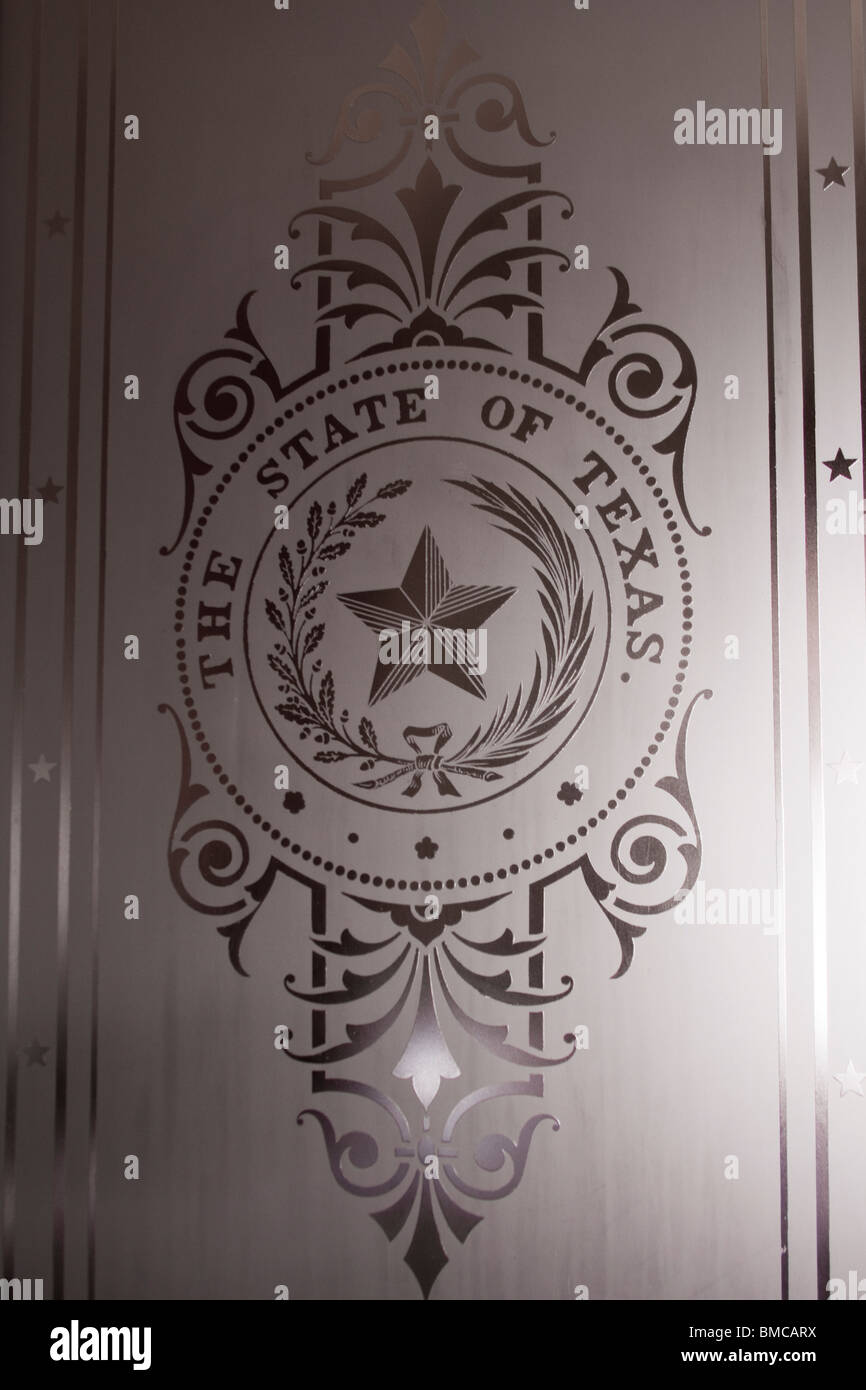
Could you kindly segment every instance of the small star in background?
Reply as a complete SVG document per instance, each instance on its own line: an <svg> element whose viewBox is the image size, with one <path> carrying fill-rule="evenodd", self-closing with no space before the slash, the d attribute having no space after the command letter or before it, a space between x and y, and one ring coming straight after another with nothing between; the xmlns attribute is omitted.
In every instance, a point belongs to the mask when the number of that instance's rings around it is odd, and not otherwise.
<svg viewBox="0 0 866 1390"><path fill-rule="evenodd" d="M425 836L420 841L415 844L415 849L419 859L433 859L438 851L439 845L433 841L429 836Z"/></svg>
<svg viewBox="0 0 866 1390"><path fill-rule="evenodd" d="M834 458L823 462L823 466L830 469L830 482L834 481L838 477L843 476L850 481L853 481L851 477L851 468L857 462L856 458L849 459L845 457L840 447Z"/></svg>
<svg viewBox="0 0 866 1390"><path fill-rule="evenodd" d="M39 1065L44 1067L46 1065L45 1058L50 1050L49 1046L43 1046L34 1038L29 1045L21 1050L27 1058L27 1066Z"/></svg>
<svg viewBox="0 0 866 1390"><path fill-rule="evenodd" d="M846 750L838 762L828 764L836 773L836 785L840 785L845 782L849 782L859 785L858 775L864 764L855 762L849 758Z"/></svg>
<svg viewBox="0 0 866 1390"><path fill-rule="evenodd" d="M865 1095L862 1083L866 1077L866 1073L859 1073L855 1068L853 1062L850 1058L846 1071L835 1075L835 1079L840 1083L842 1097L849 1091L861 1096Z"/></svg>
<svg viewBox="0 0 866 1390"><path fill-rule="evenodd" d="M832 157L827 167L815 170L824 178L823 191L836 184L844 188L848 187L844 182L844 175L848 172L849 166L841 166L836 162L835 158Z"/></svg>
<svg viewBox="0 0 866 1390"><path fill-rule="evenodd" d="M557 798L568 806L572 806L582 799L582 791L577 788L573 783L566 781L561 784L557 794Z"/></svg>
<svg viewBox="0 0 866 1390"><path fill-rule="evenodd" d="M48 230L49 238L58 235L65 235L65 226L71 219L62 215L59 211L55 211L54 215L50 218L44 220Z"/></svg>
<svg viewBox="0 0 866 1390"><path fill-rule="evenodd" d="M58 765L55 763L48 763L43 753L36 763L28 765L34 776L34 783L42 781L50 782L51 778L51 771Z"/></svg>
<svg viewBox="0 0 866 1390"><path fill-rule="evenodd" d="M37 488L37 492L44 502L49 503L58 503L59 494L63 489L63 485L54 484L50 475L47 482Z"/></svg>

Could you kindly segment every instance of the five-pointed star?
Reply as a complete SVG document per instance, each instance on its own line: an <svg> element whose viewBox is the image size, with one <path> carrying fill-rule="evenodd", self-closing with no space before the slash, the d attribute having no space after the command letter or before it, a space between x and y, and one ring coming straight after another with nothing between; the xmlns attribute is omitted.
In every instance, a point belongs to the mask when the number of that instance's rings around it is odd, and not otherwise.
<svg viewBox="0 0 866 1390"><path fill-rule="evenodd" d="M65 235L65 226L71 219L62 215L58 209L51 218L44 219L45 224L48 228L49 238L58 235Z"/></svg>
<svg viewBox="0 0 866 1390"><path fill-rule="evenodd" d="M859 786L858 775L864 764L856 762L849 758L847 751L844 751L839 762L827 764L836 772L836 786L849 781Z"/></svg>
<svg viewBox="0 0 866 1390"><path fill-rule="evenodd" d="M58 503L59 494L63 489L63 485L54 484L50 475L46 483L37 488L37 492L44 502L49 503Z"/></svg>
<svg viewBox="0 0 866 1390"><path fill-rule="evenodd" d="M51 778L51 771L56 767L57 763L48 763L43 753L36 763L28 765L34 776L34 783L42 781L50 782Z"/></svg>
<svg viewBox="0 0 866 1390"><path fill-rule="evenodd" d="M401 634L403 624L408 624L410 644L417 631L426 628L431 646L431 658L427 664L408 661L392 664L383 661L381 646L369 698L371 706L412 681L426 669L478 698L486 698L485 687L479 675L471 669L465 654L455 651L453 661L437 661L432 655L437 650L432 641L435 631L475 631L516 592L513 587L454 585L428 526L423 532L399 588L338 595L340 601L369 628L378 635L385 631Z"/></svg>
<svg viewBox="0 0 866 1390"><path fill-rule="evenodd" d="M851 467L857 462L856 458L847 459L844 455L841 448L839 448L834 458L830 460L824 461L823 466L827 467L830 471L830 482L841 476L851 481Z"/></svg>
<svg viewBox="0 0 866 1390"><path fill-rule="evenodd" d="M844 188L847 187L844 182L844 176L848 171L849 166L841 166L836 162L835 158L832 157L827 167L815 170L824 178L823 191L836 184Z"/></svg>
<svg viewBox="0 0 866 1390"><path fill-rule="evenodd" d="M845 1072L835 1074L835 1078L840 1084L842 1097L849 1091L861 1096L865 1095L862 1083L866 1077L866 1073L859 1073L855 1068L853 1062L850 1058Z"/></svg>
<svg viewBox="0 0 866 1390"><path fill-rule="evenodd" d="M21 1050L27 1058L28 1066L36 1065L45 1066L45 1058L50 1050L50 1047L42 1045L34 1038L29 1045Z"/></svg>

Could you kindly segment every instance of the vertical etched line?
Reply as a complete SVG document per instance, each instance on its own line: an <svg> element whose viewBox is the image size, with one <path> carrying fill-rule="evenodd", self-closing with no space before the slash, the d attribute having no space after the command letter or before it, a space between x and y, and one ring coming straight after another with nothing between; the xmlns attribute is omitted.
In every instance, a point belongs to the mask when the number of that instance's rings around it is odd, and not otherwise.
<svg viewBox="0 0 866 1390"><path fill-rule="evenodd" d="M323 936L326 931L326 891L325 886L306 880L311 890L312 930L314 936ZM311 1021L311 1038L313 1048L325 1046L327 1031L325 1009L313 1009ZM312 989L325 989L327 982L327 957L320 952L312 950Z"/></svg>
<svg viewBox="0 0 866 1390"><path fill-rule="evenodd" d="M780 1197L780 1280L782 1301L789 1298L787 1089L788 1079L786 915L785 911L784 808L781 737L780 602L778 527L779 506L777 460L776 375L773 254L773 229L771 159L762 159L763 173L764 235L768 404L768 460L772 677L773 681L773 741L776 875L777 901L781 903L782 920L777 922L777 1007ZM761 106L770 109L769 84L769 41L768 0L760 0L761 56Z"/></svg>
<svg viewBox="0 0 866 1390"><path fill-rule="evenodd" d="M534 1010L529 1013L528 1028L529 1045L536 1050L542 1051L544 1047L544 1016L542 1010ZM530 988L541 990L544 986L544 957L542 952L529 957L528 982Z"/></svg>
<svg viewBox="0 0 866 1390"><path fill-rule="evenodd" d="M528 925L530 935L541 935L544 930L544 885L531 884L529 891L529 902ZM528 1040L531 1047L540 1051L544 1049L544 1016L542 1010L534 1010L529 1013L528 1026ZM541 951L530 956L528 966L528 983L531 988L542 989L544 982L544 953Z"/></svg>
<svg viewBox="0 0 866 1390"><path fill-rule="evenodd" d="M543 324L543 314L537 310L529 310L527 320L527 350L530 360L542 361L544 357ZM543 233L543 222L541 206L537 205L529 209L527 216L527 239L532 242L541 242ZM529 262L527 269L527 289L529 294L541 300L543 280L542 262ZM535 165L529 170L527 182L531 185L540 183L541 174L540 165Z"/></svg>
<svg viewBox="0 0 866 1390"><path fill-rule="evenodd" d="M57 925L57 989L54 1182L53 1187L53 1300L64 1298L65 1248L65 1198L67 1127L69 950L73 728L74 687L73 682L76 594L79 449L81 398L84 255L89 9L88 0L78 0L78 51L76 88L74 204L73 219L73 262L70 324L67 436L67 505L65 551L65 582L63 627L62 716L59 801Z"/></svg>
<svg viewBox="0 0 866 1390"><path fill-rule="evenodd" d="M22 543L17 554L16 577L11 744L9 885L7 940L7 1006L3 1166L2 1265L4 1278L14 1277L15 1172L17 1149L17 1087L22 839L23 724L26 644L27 580L27 550ZM34 310L36 274L36 232L39 150L40 81L43 1L37 0L31 11L31 32L23 290L21 333L21 374L19 398L19 446L18 497L29 496L33 383Z"/></svg>
<svg viewBox="0 0 866 1390"><path fill-rule="evenodd" d="M864 109L864 86L866 79L864 72L864 32L862 0L851 0L852 115L855 206L859 358L862 491L866 498L866 392L863 381L866 370L866 113ZM864 572L866 572L866 542L864 542Z"/></svg>
<svg viewBox="0 0 866 1390"><path fill-rule="evenodd" d="M825 857L821 693L819 578L817 491L816 420L811 219L811 184L808 95L806 0L796 0L794 17L797 163L797 190L802 372L806 577L806 632L808 675L809 772L811 825L811 886L815 1067L816 1222L817 1246L817 1297L825 1298L829 1272L829 1231L827 1002L826 878Z"/></svg>
<svg viewBox="0 0 866 1390"><path fill-rule="evenodd" d="M329 323L319 323L316 329L316 361L315 374L321 374L330 369L331 345L331 328ZM318 236L317 251L320 258L331 256L333 231L331 224L324 219L320 219L318 225ZM331 304L332 293L332 277L320 275L317 279L317 307L320 312ZM323 198L328 198L329 194L322 194Z"/></svg>
<svg viewBox="0 0 866 1390"><path fill-rule="evenodd" d="M93 805L91 883L92 920L91 933L91 1010L88 1121L87 1298L95 1299L98 1083L99 1079L99 935L101 856L106 566L108 462L110 411L115 198L118 27L117 0L113 0L111 10L105 261L103 316L103 346L98 541L95 744L92 789Z"/></svg>

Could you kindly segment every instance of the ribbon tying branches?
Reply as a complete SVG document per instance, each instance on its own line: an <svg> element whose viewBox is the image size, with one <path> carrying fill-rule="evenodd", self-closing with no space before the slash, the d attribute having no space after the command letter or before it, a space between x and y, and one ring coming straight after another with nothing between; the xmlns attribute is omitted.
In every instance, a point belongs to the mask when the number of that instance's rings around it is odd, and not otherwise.
<svg viewBox="0 0 866 1390"><path fill-rule="evenodd" d="M452 736L452 731L446 723L424 727L407 726L402 735L415 757L405 761L393 771L381 777L355 784L365 789L380 788L407 776L412 779L401 794L415 797L420 790L425 776L430 773L440 796L459 796L460 794L448 774L473 777L485 781L498 780L501 775L491 770L480 768L471 764L448 761L447 756L442 756L442 751ZM432 747L423 748L422 741L432 740Z"/></svg>

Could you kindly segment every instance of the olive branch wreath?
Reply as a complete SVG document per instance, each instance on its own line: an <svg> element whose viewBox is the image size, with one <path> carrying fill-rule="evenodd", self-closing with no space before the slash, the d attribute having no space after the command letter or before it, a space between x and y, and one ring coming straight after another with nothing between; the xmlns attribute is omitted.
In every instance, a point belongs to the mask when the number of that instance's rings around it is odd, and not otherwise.
<svg viewBox="0 0 866 1390"><path fill-rule="evenodd" d="M472 482L453 483L476 498L475 507L493 516L497 528L525 545L541 564L533 570L541 585L538 596L547 620L541 624L545 661L536 653L534 675L525 699L521 683L512 700L504 700L485 729L479 727L453 757L486 768L506 765L525 756L554 727L571 706L573 694L595 632L591 625L592 595L586 597L574 545L539 499L534 504L514 487L504 488L477 478Z"/></svg>
<svg viewBox="0 0 866 1390"><path fill-rule="evenodd" d="M278 592L279 603L268 597L264 603L268 619L285 640L275 644L268 656L269 667L282 679L278 690L288 698L275 708L286 720L301 726L301 741L313 735L316 743L337 745L315 753L318 762L333 762L360 756L363 771L373 767L380 756L372 721L362 717L356 736L349 732L349 711L344 709L335 720L335 685L332 670L322 671L322 659L313 657L325 633L325 623L315 621L318 602L330 583L322 577L327 563L347 554L358 529L372 529L385 521L386 513L368 510L372 502L396 498L411 488L410 480L398 479L382 487L371 497L362 501L368 478L363 472L348 488L343 513L337 518L337 503L329 502L326 515L318 501L311 504L306 517L307 538L296 541L294 562L287 545L280 546L278 558L283 583Z"/></svg>
<svg viewBox="0 0 866 1390"><path fill-rule="evenodd" d="M355 783L359 788L376 788L406 775L414 778L404 794L415 795L425 772L432 771L442 793L460 795L445 772L498 781L499 769L523 758L562 718L568 710L595 631L591 625L592 595L586 596L574 546L547 508L510 486L505 488L476 477L472 482L450 481L474 497L473 505L493 517L497 528L521 543L537 558L538 597L545 615L541 625L543 655L536 653L534 675L526 692L522 683L513 696L505 699L486 726L479 726L456 752L444 750L442 736L451 737L446 725L406 733L439 735L436 757L422 753L415 742L416 760L382 751L373 722L365 715L352 733L348 709L335 716L336 691L333 674L315 654L325 633L325 622L317 622L317 605L330 581L322 577L327 563L347 554L358 529L372 529L385 520L385 513L369 510L372 502L397 498L411 487L410 480L396 479L362 502L368 479L363 473L349 486L341 516L333 500L327 507L328 525L320 503L312 503L306 518L307 538L297 541L294 561L286 544L278 553L282 581L277 600L265 599L267 618L283 637L268 655L268 664L280 679L279 692L288 697L275 708L286 720L301 726L301 741L311 737L322 746L313 756L321 764L359 758L359 771L367 772L383 764L397 769L381 777Z"/></svg>

